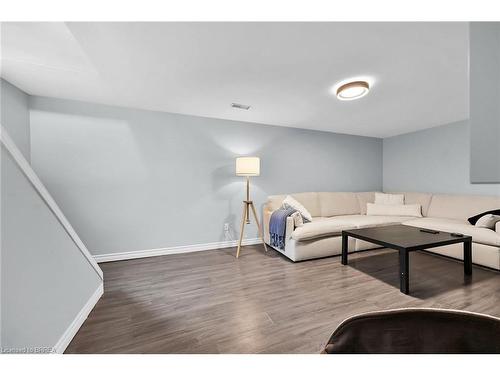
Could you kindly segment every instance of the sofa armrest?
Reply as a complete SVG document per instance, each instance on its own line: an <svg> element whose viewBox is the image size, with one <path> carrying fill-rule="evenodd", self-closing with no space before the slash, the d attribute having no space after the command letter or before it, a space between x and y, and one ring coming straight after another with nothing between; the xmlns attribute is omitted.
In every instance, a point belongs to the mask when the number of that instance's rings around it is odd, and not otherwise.
<svg viewBox="0 0 500 375"><path fill-rule="evenodd" d="M269 224L271 216L274 211L272 210L266 205L263 210L263 218L262 222L264 241L269 245L270 243ZM293 217L289 216L286 223L286 230L285 235L286 233L285 243L290 239L293 232L295 228L295 223Z"/></svg>
<svg viewBox="0 0 500 375"><path fill-rule="evenodd" d="M497 229L495 229L498 234L500 234L500 221L496 223L496 227L495 228Z"/></svg>
<svg viewBox="0 0 500 375"><path fill-rule="evenodd" d="M289 239L290 239L295 228L295 221L293 217L289 216L290 217L287 217L286 227L285 234L285 246Z"/></svg>
<svg viewBox="0 0 500 375"><path fill-rule="evenodd" d="M264 241L269 245L270 243L269 224L271 216L273 211L269 209L270 208L266 205L265 204L263 211L262 224Z"/></svg>

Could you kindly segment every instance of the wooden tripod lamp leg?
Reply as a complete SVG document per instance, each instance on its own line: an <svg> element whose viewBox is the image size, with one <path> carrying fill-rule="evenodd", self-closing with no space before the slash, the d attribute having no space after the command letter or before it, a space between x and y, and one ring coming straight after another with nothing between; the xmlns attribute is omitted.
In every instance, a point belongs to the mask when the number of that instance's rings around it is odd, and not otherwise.
<svg viewBox="0 0 500 375"><path fill-rule="evenodd" d="M248 203L249 201L250 203L249 192L249 178L247 175L246 180L246 200L247 204L246 215L246 223L249 224L250 224L249 214Z"/></svg>
<svg viewBox="0 0 500 375"><path fill-rule="evenodd" d="M259 235L262 241L265 250L267 253L267 249L263 236L262 231L257 215L253 202L250 203L255 220L258 230Z"/></svg>
<svg viewBox="0 0 500 375"><path fill-rule="evenodd" d="M236 258L238 258L240 253L240 250L244 232L244 228L248 211L248 204L245 202L243 202L243 212L241 224L240 233L239 243L238 244Z"/></svg>

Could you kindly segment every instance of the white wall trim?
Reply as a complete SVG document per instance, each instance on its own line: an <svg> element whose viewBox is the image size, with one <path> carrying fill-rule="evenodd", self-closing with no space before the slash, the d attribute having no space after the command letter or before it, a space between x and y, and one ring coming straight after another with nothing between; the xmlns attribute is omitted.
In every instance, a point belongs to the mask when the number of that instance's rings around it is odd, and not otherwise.
<svg viewBox="0 0 500 375"><path fill-rule="evenodd" d="M94 269L101 279L103 281L103 274L101 269L75 231L45 187L34 171L31 166L17 147L3 126L0 125L0 140L12 157L35 190L55 216L80 251Z"/></svg>
<svg viewBox="0 0 500 375"><path fill-rule="evenodd" d="M103 283L101 283L97 289L92 295L60 338L54 347L55 353L62 354L65 350L80 328L85 321L92 310L104 292Z"/></svg>
<svg viewBox="0 0 500 375"><path fill-rule="evenodd" d="M192 245L178 246L164 248L140 250L124 252L120 252L104 254L94 255L95 260L99 263L106 262L123 260L159 256L164 255L186 253L234 247L238 245L237 239L232 241L226 241L209 243ZM242 245L252 245L262 243L262 241L258 238L252 238L242 240Z"/></svg>

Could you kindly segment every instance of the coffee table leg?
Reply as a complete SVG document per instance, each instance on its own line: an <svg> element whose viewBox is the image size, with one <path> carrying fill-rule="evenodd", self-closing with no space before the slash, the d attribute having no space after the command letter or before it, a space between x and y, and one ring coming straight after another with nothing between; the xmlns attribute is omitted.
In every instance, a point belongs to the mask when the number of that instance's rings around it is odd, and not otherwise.
<svg viewBox="0 0 500 375"><path fill-rule="evenodd" d="M342 249L341 262L343 265L347 265L348 263L348 237L346 234L342 233Z"/></svg>
<svg viewBox="0 0 500 375"><path fill-rule="evenodd" d="M464 242L464 268L464 272L467 276L472 274L472 242L473 241L469 240Z"/></svg>
<svg viewBox="0 0 500 375"><path fill-rule="evenodd" d="M409 294L409 253L410 252L401 250L399 251L400 273L400 291L405 294Z"/></svg>

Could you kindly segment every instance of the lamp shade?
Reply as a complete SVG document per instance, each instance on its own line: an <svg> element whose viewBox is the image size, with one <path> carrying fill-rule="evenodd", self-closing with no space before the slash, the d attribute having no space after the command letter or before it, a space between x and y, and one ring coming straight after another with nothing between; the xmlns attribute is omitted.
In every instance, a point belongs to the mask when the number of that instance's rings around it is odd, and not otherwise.
<svg viewBox="0 0 500 375"><path fill-rule="evenodd" d="M260 176L260 157L237 157L236 160L236 175L241 176Z"/></svg>

